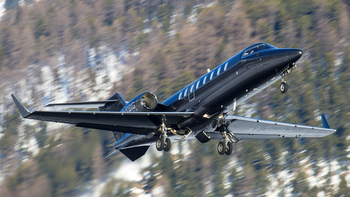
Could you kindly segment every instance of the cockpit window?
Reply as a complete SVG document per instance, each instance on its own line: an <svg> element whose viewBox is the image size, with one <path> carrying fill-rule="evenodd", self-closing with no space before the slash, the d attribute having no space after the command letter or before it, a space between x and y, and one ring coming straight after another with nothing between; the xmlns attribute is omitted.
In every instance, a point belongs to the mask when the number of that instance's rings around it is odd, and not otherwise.
<svg viewBox="0 0 350 197"><path fill-rule="evenodd" d="M244 57L255 53L260 51L273 48L273 47L267 44L259 44L261 45L257 45L247 49L247 50L244 51L243 56Z"/></svg>

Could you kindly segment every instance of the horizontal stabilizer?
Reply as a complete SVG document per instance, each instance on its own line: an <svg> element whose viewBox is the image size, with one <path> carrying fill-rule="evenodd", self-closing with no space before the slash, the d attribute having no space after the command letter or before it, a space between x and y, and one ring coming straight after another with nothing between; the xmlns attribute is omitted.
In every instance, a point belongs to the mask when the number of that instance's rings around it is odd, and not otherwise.
<svg viewBox="0 0 350 197"><path fill-rule="evenodd" d="M66 108L96 108L104 106L107 103L114 103L118 101L119 100L103 100L101 101L91 101L77 102L59 103L51 103L46 105L45 107L49 107Z"/></svg>
<svg viewBox="0 0 350 197"><path fill-rule="evenodd" d="M20 113L23 118L27 117L30 113L30 112L20 101L14 94L11 94L11 96L17 107L20 112Z"/></svg>
<svg viewBox="0 0 350 197"><path fill-rule="evenodd" d="M330 124L329 124L327 119L325 115L326 114L323 114L321 115L323 128L332 129L330 126Z"/></svg>
<svg viewBox="0 0 350 197"><path fill-rule="evenodd" d="M118 150L114 150L114 151L104 158L105 159L109 158L111 156L117 152L118 152Z"/></svg>
<svg viewBox="0 0 350 197"><path fill-rule="evenodd" d="M147 151L149 147L150 146L139 146L141 147L137 147L125 149L121 149L120 152L121 152L132 161L134 161L143 156Z"/></svg>
<svg viewBox="0 0 350 197"><path fill-rule="evenodd" d="M107 156L104 158L107 159L108 158L117 152L124 147L130 143L131 142L127 143L115 150Z"/></svg>
<svg viewBox="0 0 350 197"><path fill-rule="evenodd" d="M123 98L121 94L117 93L114 94L114 95L107 100L97 101L88 101L78 102L58 103L51 103L46 105L45 107L65 108L98 108L100 112L101 111L119 111L125 106L126 102Z"/></svg>

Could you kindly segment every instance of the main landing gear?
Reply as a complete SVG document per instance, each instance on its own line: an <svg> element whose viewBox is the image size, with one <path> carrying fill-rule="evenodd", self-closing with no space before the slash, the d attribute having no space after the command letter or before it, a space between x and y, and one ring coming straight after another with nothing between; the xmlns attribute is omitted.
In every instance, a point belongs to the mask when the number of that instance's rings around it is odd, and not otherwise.
<svg viewBox="0 0 350 197"><path fill-rule="evenodd" d="M157 139L156 144L156 148L158 151L162 151L163 150L167 152L170 150L171 146L171 142L169 138L165 137L161 137Z"/></svg>
<svg viewBox="0 0 350 197"><path fill-rule="evenodd" d="M233 150L233 146L232 142L228 141L228 143L225 139L225 141L220 141L217 146L217 150L220 155L224 155L224 154L228 155L232 155L231 154Z"/></svg>
<svg viewBox="0 0 350 197"><path fill-rule="evenodd" d="M158 151L162 151L163 150L167 152L170 150L171 146L171 141L167 136L167 129L165 123L166 119L163 116L162 123L159 128L160 133L161 131L161 136L157 139L156 144L156 148Z"/></svg>
<svg viewBox="0 0 350 197"><path fill-rule="evenodd" d="M217 150L220 155L224 155L225 154L230 156L233 150L233 143L236 143L240 141L242 139L237 138L228 128L228 126L231 122L232 121L225 122L224 118L221 119L217 120L216 120L214 124L216 127L217 125L216 131L219 131L221 134L223 138L224 139L220 141L217 146Z"/></svg>

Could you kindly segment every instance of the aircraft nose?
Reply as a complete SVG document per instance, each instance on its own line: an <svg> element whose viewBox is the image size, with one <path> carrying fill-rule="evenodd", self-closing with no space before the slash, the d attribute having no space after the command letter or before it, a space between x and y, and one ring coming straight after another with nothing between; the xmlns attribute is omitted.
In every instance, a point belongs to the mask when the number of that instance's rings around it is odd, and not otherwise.
<svg viewBox="0 0 350 197"><path fill-rule="evenodd" d="M292 61L294 63L296 63L302 56L303 55L303 51L300 49L288 49L287 51L288 59Z"/></svg>

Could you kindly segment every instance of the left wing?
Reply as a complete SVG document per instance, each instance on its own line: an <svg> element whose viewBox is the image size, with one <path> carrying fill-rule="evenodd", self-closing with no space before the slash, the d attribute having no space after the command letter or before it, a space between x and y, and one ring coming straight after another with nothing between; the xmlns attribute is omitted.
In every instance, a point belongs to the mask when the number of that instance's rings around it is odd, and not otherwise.
<svg viewBox="0 0 350 197"><path fill-rule="evenodd" d="M232 115L227 115L224 121L228 122L228 128L236 137L246 139L272 139L282 137L324 137L335 132L336 130L331 128L325 116L326 115L322 115L322 120L323 128L310 126L300 125L273 121L250 118L240 116ZM220 133L218 137L216 133L207 133L211 138L216 139L216 138L223 139Z"/></svg>
<svg viewBox="0 0 350 197"><path fill-rule="evenodd" d="M162 117L165 116L168 124L177 123L184 118L190 117L194 112L126 112L96 111L35 111L31 112L22 104L16 96L12 94L13 99L23 118L63 123L73 124L79 127L83 127L90 128L106 130L117 131L136 134L146 135L156 129Z"/></svg>

